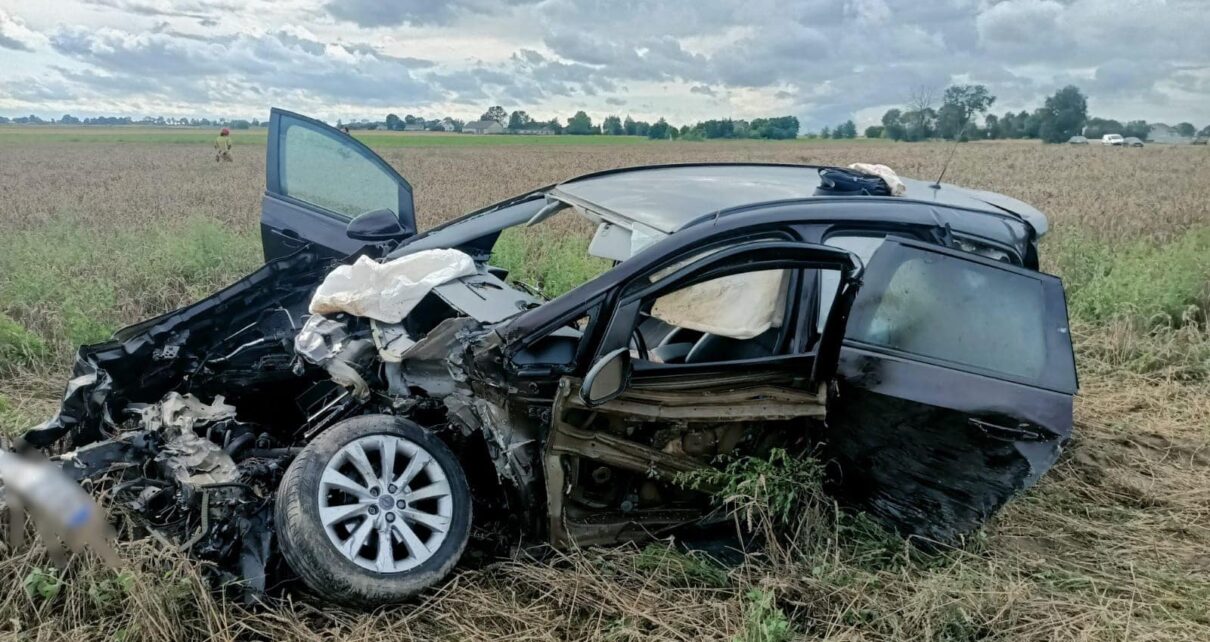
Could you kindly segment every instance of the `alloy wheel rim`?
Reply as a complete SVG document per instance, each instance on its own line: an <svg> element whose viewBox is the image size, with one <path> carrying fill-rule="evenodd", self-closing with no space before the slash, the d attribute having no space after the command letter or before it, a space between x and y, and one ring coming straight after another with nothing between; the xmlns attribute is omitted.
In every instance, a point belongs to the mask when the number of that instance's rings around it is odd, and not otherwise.
<svg viewBox="0 0 1210 642"><path fill-rule="evenodd" d="M323 469L318 492L319 516L330 542L346 559L368 570L385 574L400 573L413 569L431 558L447 537L453 514L453 502L448 475L438 462L421 446L405 438L381 434L361 437L345 445L330 458Z"/></svg>

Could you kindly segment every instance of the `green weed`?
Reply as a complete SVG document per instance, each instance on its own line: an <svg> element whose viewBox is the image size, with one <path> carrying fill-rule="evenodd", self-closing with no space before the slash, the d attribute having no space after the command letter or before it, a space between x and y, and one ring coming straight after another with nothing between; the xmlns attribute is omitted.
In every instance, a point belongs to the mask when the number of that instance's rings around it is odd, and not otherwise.
<svg viewBox="0 0 1210 642"><path fill-rule="evenodd" d="M734 638L734 642L782 642L791 638L791 628L790 623L784 612L776 605L775 596L772 591L752 589L746 594L745 623L744 632Z"/></svg>
<svg viewBox="0 0 1210 642"><path fill-rule="evenodd" d="M507 229L501 235L493 249L492 264L508 270L512 281L519 281L536 287L548 296L555 297L565 293L611 268L611 263L607 260L591 256L587 252L588 238L581 234L576 234L558 226L543 226L534 228L520 227Z"/></svg>

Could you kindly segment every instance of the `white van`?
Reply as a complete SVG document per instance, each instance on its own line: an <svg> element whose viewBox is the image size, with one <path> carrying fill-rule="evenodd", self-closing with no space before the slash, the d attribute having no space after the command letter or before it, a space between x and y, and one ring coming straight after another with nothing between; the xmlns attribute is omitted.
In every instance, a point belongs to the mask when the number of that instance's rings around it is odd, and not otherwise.
<svg viewBox="0 0 1210 642"><path fill-rule="evenodd" d="M1124 138L1119 134L1104 134L1101 141L1103 145L1120 146L1124 144Z"/></svg>

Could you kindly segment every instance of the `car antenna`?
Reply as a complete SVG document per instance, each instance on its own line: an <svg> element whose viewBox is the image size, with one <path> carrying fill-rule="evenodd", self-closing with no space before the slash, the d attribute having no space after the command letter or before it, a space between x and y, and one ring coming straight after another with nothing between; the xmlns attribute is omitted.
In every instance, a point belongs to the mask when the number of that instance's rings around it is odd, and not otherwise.
<svg viewBox="0 0 1210 642"><path fill-rule="evenodd" d="M939 175L934 183L930 185L930 188L937 190L941 188L941 181L944 176L960 142L965 133L970 121L969 120L964 124L962 129L959 134L955 139L951 148L950 153L942 167Z"/></svg>

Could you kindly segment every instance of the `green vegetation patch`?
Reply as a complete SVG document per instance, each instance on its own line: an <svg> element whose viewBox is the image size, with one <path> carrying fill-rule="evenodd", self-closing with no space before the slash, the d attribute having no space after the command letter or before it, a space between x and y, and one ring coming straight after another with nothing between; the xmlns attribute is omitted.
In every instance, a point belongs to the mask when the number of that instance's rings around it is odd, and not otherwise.
<svg viewBox="0 0 1210 642"><path fill-rule="evenodd" d="M559 296L588 281L612 267L611 261L591 256L587 252L589 237L558 225L545 225L536 227L514 227L504 231L493 249L492 264L509 271L511 280L536 287L549 297Z"/></svg>
<svg viewBox="0 0 1210 642"><path fill-rule="evenodd" d="M67 223L0 236L0 375L11 374L16 368L67 356L79 345L106 340L118 327L191 303L254 269L261 262L258 239L203 219L190 219L152 230L143 229L102 232Z"/></svg>
<svg viewBox="0 0 1210 642"><path fill-rule="evenodd" d="M1178 327L1191 322L1204 322L1210 309L1210 228L1199 228L1186 233L1165 244L1139 240L1120 245L1111 245L1083 234L1069 233L1053 245L1049 244L1043 250L1055 263L1067 289L1070 313L1073 318L1092 323L1103 323L1116 318L1133 318L1152 325Z"/></svg>

